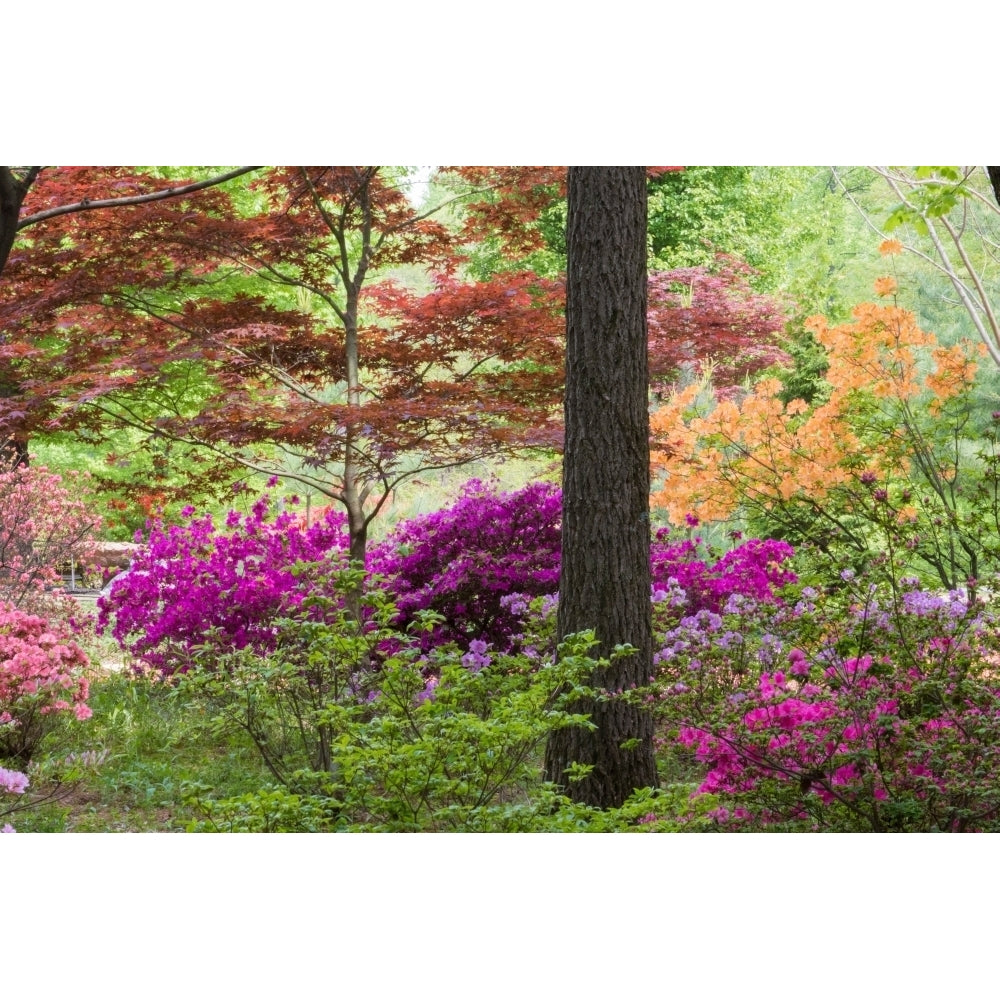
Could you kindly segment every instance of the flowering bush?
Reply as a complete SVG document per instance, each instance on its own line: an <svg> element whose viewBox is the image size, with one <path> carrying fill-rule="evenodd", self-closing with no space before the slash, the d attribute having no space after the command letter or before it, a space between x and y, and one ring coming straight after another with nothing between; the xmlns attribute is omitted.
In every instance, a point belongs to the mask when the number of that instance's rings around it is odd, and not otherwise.
<svg viewBox="0 0 1000 1000"><path fill-rule="evenodd" d="M340 599L330 587L330 555L347 553L342 517L328 509L322 520L307 529L288 512L269 522L267 501L262 498L245 518L233 512L220 532L209 517L197 518L189 508L185 525L155 527L129 573L119 578L99 604L99 628L108 629L130 653L167 674L190 668L198 648L209 644L216 655L246 648L259 652L274 650L279 620L292 615L308 598L314 618L333 613L334 609L319 610L323 599ZM512 492L498 492L473 479L455 503L435 513L402 523L381 543L370 548L367 569L397 606L396 630L414 630L421 616L436 615L436 625L417 630L423 652L452 641L460 647L470 668L482 666L487 649L505 653L519 647L530 600L538 596L554 599L559 577L561 490L543 481ZM672 607L718 610L733 592L771 601L777 588L795 579L784 564L793 551L783 542L750 540L719 559L704 554L696 541L671 542L667 532L660 532L653 546L653 588L673 594Z"/></svg>
<svg viewBox="0 0 1000 1000"><path fill-rule="evenodd" d="M956 593L944 595L921 591L913 579L899 595L861 587L843 596L803 588L797 601L768 605L734 595L719 614L705 610L686 617L664 635L657 661L656 709L667 730L705 770L700 792L721 796L715 818L729 828L890 831L951 831L1000 829L1000 644L997 613Z"/></svg>
<svg viewBox="0 0 1000 1000"><path fill-rule="evenodd" d="M805 323L827 360L826 390L810 401L788 398L785 386L776 378L762 378L739 400L714 398L696 383L676 393L651 417L653 469L663 475L663 488L651 498L678 525L691 509L710 521L725 521L737 514L763 535L779 534L799 545L814 547L816 560L837 562L847 558L859 566L892 559L901 573L917 572L951 589L972 577L982 579L1000 568L1000 550L995 541L1000 508L1000 421L987 422L976 374L985 347L966 340L947 347L918 325L914 314L886 301L857 305L851 322L832 327L820 316ZM878 295L891 294L895 281L882 279Z"/></svg>
<svg viewBox="0 0 1000 1000"><path fill-rule="evenodd" d="M406 521L370 552L369 569L383 577L387 588L394 596L400 613L399 628L404 630L420 610L441 613L445 622L425 639L425 646L454 640L466 651L473 640L489 643L500 649L511 649L512 637L520 631L518 616L503 599L513 593L532 596L553 593L558 589L560 542L561 491L551 483L535 482L515 492L495 492L478 480L471 480L455 503L434 513Z"/></svg>
<svg viewBox="0 0 1000 1000"><path fill-rule="evenodd" d="M133 655L167 674L190 667L195 649L209 642L220 652L247 648L270 650L276 641L275 620L300 605L314 588L310 577L296 572L297 565L319 562L346 553L347 542L343 516L328 508L322 519L307 527L289 510L268 521L268 499L260 498L245 517L231 510L221 531L209 516L195 517L192 507L184 508L185 524L169 526L153 524L146 546L137 555L130 570L113 581L108 594L99 600L98 629L111 628L113 636Z"/></svg>
<svg viewBox="0 0 1000 1000"><path fill-rule="evenodd" d="M700 539L686 539L671 543L669 529L660 529L651 550L652 573L654 596L659 592L661 599L669 592L673 591L675 607L679 602L689 614L705 609L718 613L732 595L737 594L759 601L772 601L778 589L796 580L796 575L785 565L794 554L792 547L783 541L750 539L713 562L707 562L710 556L700 557ZM676 600L678 587L684 600Z"/></svg>
<svg viewBox="0 0 1000 1000"><path fill-rule="evenodd" d="M369 568L383 576L401 611L401 627L407 626L416 611L436 611L446 621L425 640L425 645L451 640L468 650L471 642L486 643L501 651L513 648L520 633L520 621L533 597L556 594L559 579L561 491L552 484L537 482L515 492L495 493L473 479L456 503L435 513L405 523L372 551ZM658 532L651 550L654 591L680 587L683 592L681 602L689 611L704 607L717 610L733 592L771 600L776 589L796 579L783 564L794 551L784 542L750 540L717 560L703 553L698 540L671 541L667 528Z"/></svg>
<svg viewBox="0 0 1000 1000"><path fill-rule="evenodd" d="M23 612L6 603L0 603L0 760L27 764L49 728L56 712L71 712L80 720L90 717L91 711L86 702L89 692L87 679L82 672L89 664L87 656L62 625Z"/></svg>
<svg viewBox="0 0 1000 1000"><path fill-rule="evenodd" d="M86 563L93 554L94 533L100 522L81 501L73 499L62 478L42 466L18 467L0 472L0 600L32 611L52 611L54 601L45 591L61 582L59 568L74 559L78 564Z"/></svg>

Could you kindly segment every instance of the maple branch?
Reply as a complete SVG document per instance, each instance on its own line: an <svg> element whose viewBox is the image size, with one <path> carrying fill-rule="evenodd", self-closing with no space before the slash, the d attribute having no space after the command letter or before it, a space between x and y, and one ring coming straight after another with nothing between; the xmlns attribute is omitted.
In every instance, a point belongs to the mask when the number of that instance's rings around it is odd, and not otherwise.
<svg viewBox="0 0 1000 1000"><path fill-rule="evenodd" d="M327 405L323 399L312 392L305 383L298 379L283 367L253 354L226 340L225 335L232 332L227 330L215 333L195 330L157 309L147 301L137 296L119 292L118 297L121 301L194 340L202 338L210 345L215 345L249 367L256 368L269 375L277 382L302 399L319 406Z"/></svg>
<svg viewBox="0 0 1000 1000"><path fill-rule="evenodd" d="M162 427L151 428L150 422L135 414L119 400L115 400L115 407L111 407L101 400L88 400L86 404L122 425L147 434L153 433L169 441L202 449L249 470L267 476L275 474L310 487L323 495L342 502L342 494L320 480L302 473L284 471L248 458L237 452L230 451L202 438L178 433Z"/></svg>
<svg viewBox="0 0 1000 1000"><path fill-rule="evenodd" d="M498 185L488 187L474 188L446 199L421 213L416 214L394 226L386 227L385 234L393 234L417 223L425 220L439 213L445 208L453 203L470 200L474 196L491 192L496 189Z"/></svg>
<svg viewBox="0 0 1000 1000"><path fill-rule="evenodd" d="M361 252L352 282L355 302L357 302L373 253L372 241L373 215L371 193L371 184L377 171L377 168L367 168L363 175L363 180L358 193L362 208L361 239ZM383 233L375 248L376 252L386 237Z"/></svg>
<svg viewBox="0 0 1000 1000"><path fill-rule="evenodd" d="M317 408L329 405L326 401L309 389L301 380L297 379L283 367L255 357L251 354L221 339L217 342L225 349L244 361L248 367L257 368L302 400L314 404Z"/></svg>
<svg viewBox="0 0 1000 1000"><path fill-rule="evenodd" d="M314 206L319 213L322 219L331 233L335 233L339 228L336 224L323 203L305 167L301 167L300 170Z"/></svg>
<svg viewBox="0 0 1000 1000"><path fill-rule="evenodd" d="M302 166L301 172L312 201L327 228L337 241L340 257L340 263L334 265L339 274L346 293L350 292L351 284L350 263L345 234L347 226L347 213L350 205L353 200L353 195L345 198L340 210L340 225L336 223L324 204L306 169ZM346 324L346 317L337 309L338 316Z"/></svg>
<svg viewBox="0 0 1000 1000"><path fill-rule="evenodd" d="M230 258L253 275L273 284L302 289L309 292L327 304L342 323L346 321L346 314L336 299L317 285L301 279L284 275L272 264L245 248L246 260L232 255ZM339 271L338 265L333 261L332 266Z"/></svg>
<svg viewBox="0 0 1000 1000"><path fill-rule="evenodd" d="M224 174L202 181L178 187L172 187L148 194L96 200L85 199L79 202L49 209L27 216L19 220L17 227L18 231L34 224L62 215L105 208L143 204L178 197L218 185L256 170L261 170L262 166L244 166Z"/></svg>

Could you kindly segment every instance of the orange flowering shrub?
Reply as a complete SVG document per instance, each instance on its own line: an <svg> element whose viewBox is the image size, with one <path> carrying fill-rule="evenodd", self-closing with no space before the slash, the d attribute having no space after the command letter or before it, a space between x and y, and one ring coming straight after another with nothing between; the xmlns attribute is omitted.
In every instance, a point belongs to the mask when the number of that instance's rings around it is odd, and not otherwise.
<svg viewBox="0 0 1000 1000"><path fill-rule="evenodd" d="M940 346L933 334L920 329L912 313L895 305L867 303L855 307L852 322L830 327L823 317L812 317L806 326L828 353L830 396L812 409L801 399L782 404L778 379L760 380L740 403L707 397L705 386L693 385L671 397L651 418L654 475L660 473L664 483L651 501L679 525L690 512L710 521L726 520L739 513L793 513L801 524L805 515L836 532L854 531L856 548L868 549L872 533L849 527L844 511L882 525L907 523L955 503L946 494L958 475L959 452L942 446L967 411L981 345ZM922 487L925 495L919 510L908 487ZM875 511L873 490L884 505ZM885 501L891 502L891 517L886 521Z"/></svg>

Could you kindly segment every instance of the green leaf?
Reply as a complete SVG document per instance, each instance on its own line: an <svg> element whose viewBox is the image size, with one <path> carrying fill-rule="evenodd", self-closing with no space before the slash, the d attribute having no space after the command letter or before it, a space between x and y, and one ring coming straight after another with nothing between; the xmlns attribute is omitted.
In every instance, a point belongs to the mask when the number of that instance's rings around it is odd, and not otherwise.
<svg viewBox="0 0 1000 1000"><path fill-rule="evenodd" d="M590 775L594 768L593 764L583 764L578 762L574 762L566 768L564 772L569 782L580 782Z"/></svg>

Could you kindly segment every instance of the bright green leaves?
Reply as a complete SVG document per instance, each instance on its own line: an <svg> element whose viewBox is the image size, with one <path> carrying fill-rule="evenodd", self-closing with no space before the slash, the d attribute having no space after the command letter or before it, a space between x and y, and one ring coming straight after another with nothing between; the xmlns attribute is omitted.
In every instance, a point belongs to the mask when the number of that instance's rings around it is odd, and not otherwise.
<svg viewBox="0 0 1000 1000"><path fill-rule="evenodd" d="M911 186L906 200L895 207L884 223L884 230L892 231L904 224L910 224L922 237L929 234L927 219L946 217L963 199L971 197L967 183L970 173L969 169L952 166L925 166L913 168L913 179L917 182Z"/></svg>

